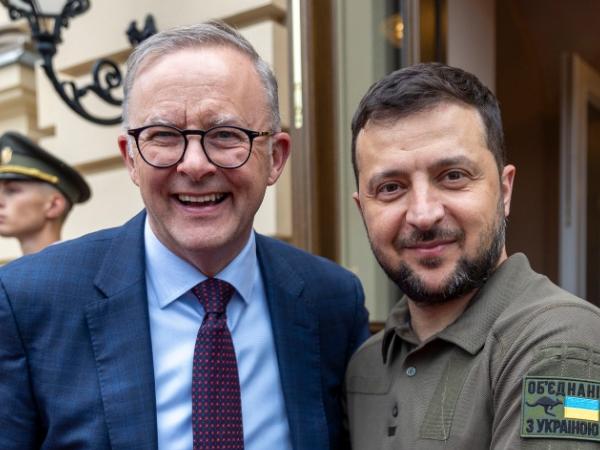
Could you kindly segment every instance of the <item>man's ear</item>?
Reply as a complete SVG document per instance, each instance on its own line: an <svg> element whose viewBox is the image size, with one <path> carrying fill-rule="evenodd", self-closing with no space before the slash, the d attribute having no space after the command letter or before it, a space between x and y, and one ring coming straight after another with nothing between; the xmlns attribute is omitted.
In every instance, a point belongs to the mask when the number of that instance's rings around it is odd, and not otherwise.
<svg viewBox="0 0 600 450"><path fill-rule="evenodd" d="M68 201L61 192L56 191L50 194L46 203L45 212L47 219L55 219L63 217L68 207Z"/></svg>
<svg viewBox="0 0 600 450"><path fill-rule="evenodd" d="M118 139L118 143L121 155L124 162L128 170L130 177L134 184L139 185L139 179L136 167L135 160L129 153L129 142L128 136L124 135L119 135Z"/></svg>
<svg viewBox="0 0 600 450"><path fill-rule="evenodd" d="M356 206L357 206L359 214L362 216L362 206L360 200L359 192L354 192L352 195L352 197Z"/></svg>
<svg viewBox="0 0 600 450"><path fill-rule="evenodd" d="M268 179L268 185L273 185L282 173L291 150L291 142L289 134L284 132L280 132L272 136L271 162L270 173Z"/></svg>
<svg viewBox="0 0 600 450"><path fill-rule="evenodd" d="M501 188L503 196L504 208L505 217L509 217L513 186L514 180L516 173L516 169L514 165L509 165L505 166L502 172L501 179Z"/></svg>

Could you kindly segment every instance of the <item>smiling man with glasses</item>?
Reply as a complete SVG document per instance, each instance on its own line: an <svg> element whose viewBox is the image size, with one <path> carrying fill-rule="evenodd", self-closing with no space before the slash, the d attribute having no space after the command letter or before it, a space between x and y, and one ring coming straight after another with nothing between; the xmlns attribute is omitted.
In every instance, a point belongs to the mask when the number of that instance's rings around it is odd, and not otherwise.
<svg viewBox="0 0 600 450"><path fill-rule="evenodd" d="M0 270L0 401L0 449L50 448L312 450L349 448L348 438L342 426L341 387L348 359L368 334L362 287L355 276L334 264L253 232L253 220L268 187L278 181L290 152L290 138L280 127L276 82L269 67L242 36L224 24L216 22L162 32L143 42L129 58L124 100L124 131L117 141L132 181L139 187L146 209L124 226L65 243Z"/></svg>

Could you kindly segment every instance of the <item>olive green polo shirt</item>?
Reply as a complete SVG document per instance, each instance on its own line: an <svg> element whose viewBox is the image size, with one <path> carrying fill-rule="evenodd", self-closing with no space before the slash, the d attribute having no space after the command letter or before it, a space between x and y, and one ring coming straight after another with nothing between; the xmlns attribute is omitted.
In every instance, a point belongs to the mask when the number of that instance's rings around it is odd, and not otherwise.
<svg viewBox="0 0 600 450"><path fill-rule="evenodd" d="M531 269L525 255L517 254L512 256L497 269L458 319L438 334L421 343L411 329L406 297L394 307L383 331L374 336L359 348L350 362L346 376L346 409L353 450L394 449L583 449L600 448L598 405L600 397L600 310L589 303L571 295Z"/></svg>

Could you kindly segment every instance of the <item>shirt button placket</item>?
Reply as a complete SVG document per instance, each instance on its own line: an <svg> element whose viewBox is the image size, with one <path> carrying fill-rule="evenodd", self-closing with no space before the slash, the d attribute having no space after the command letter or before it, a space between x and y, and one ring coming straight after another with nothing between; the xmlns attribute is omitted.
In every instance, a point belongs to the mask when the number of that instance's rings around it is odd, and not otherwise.
<svg viewBox="0 0 600 450"><path fill-rule="evenodd" d="M399 425L399 409L398 402L394 402L391 409L391 416L392 416L389 420L389 424L387 430L387 437L390 439L394 439Z"/></svg>

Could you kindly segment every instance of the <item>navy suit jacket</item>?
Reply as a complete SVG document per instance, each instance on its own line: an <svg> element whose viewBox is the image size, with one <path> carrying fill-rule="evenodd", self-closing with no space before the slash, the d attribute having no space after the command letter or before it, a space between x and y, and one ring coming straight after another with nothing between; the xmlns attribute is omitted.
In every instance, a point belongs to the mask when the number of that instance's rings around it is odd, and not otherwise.
<svg viewBox="0 0 600 450"><path fill-rule="evenodd" d="M121 227L91 234L79 239L52 246L37 254L24 257L0 269L0 449L102 449L125 450L157 448L157 434L154 377L146 291L142 213ZM293 446L295 450L339 449L349 446L342 422L341 391L345 368L352 353L367 336L367 318L361 285L354 275L327 260L313 256L278 241L258 235L256 241L258 258L265 284Z"/></svg>

